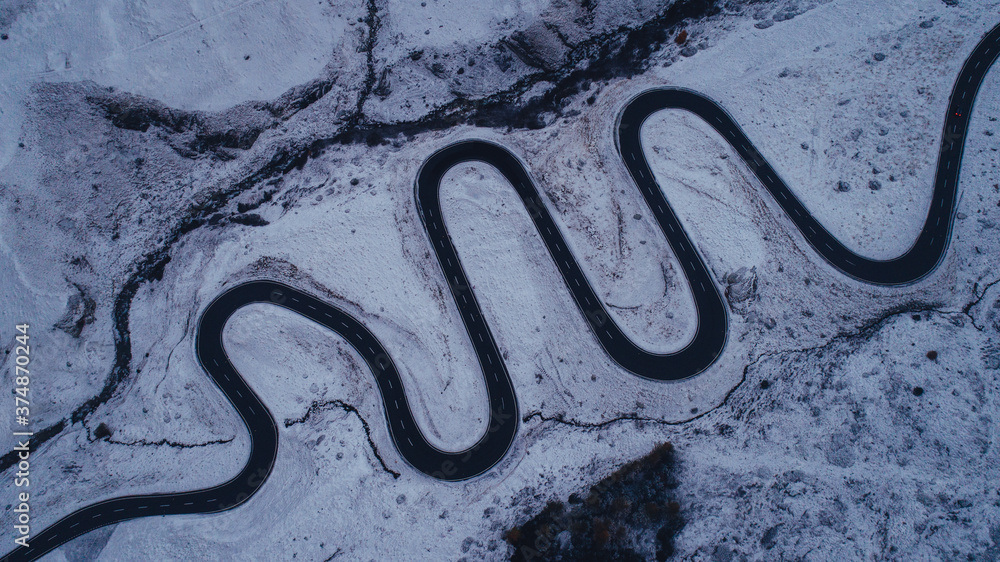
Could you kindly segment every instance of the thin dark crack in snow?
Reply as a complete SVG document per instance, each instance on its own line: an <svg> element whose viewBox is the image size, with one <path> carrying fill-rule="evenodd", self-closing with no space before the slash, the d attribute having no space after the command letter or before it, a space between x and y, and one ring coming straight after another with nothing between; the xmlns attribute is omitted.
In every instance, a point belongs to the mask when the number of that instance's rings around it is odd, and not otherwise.
<svg viewBox="0 0 1000 562"><path fill-rule="evenodd" d="M130 446L139 446L143 447L152 446L157 447L166 445L172 448L184 449L205 447L213 445L227 444L232 442L235 439L231 437L227 439L221 439L213 440L202 443L183 443L171 441L165 438L155 441L148 441L144 439L130 442L120 441L116 441L110 438L105 439L105 441L112 444ZM92 443L102 439L92 439L88 436L88 441Z"/></svg>
<svg viewBox="0 0 1000 562"><path fill-rule="evenodd" d="M672 421L655 418L641 417L634 413L624 415L599 422L584 422L572 419L567 419L563 413L552 416L546 416L539 410L522 417L522 423L526 423L532 419L537 418L542 422L553 422L582 429L600 429L615 424L628 421L671 426L678 426L687 424L706 416L725 405L738 388L746 381L749 369L762 359L779 352L767 352L759 356L744 366L741 380L734 385L717 405L705 411L686 419L678 421Z"/></svg>
<svg viewBox="0 0 1000 562"><path fill-rule="evenodd" d="M343 553L342 549L338 547L336 551L323 561L324 562L329 562L335 558Z"/></svg>
<svg viewBox="0 0 1000 562"><path fill-rule="evenodd" d="M145 439L141 439L133 441L115 441L111 436L99 437L95 436L89 427L86 427L87 433L86 439L90 443L101 441L116 445L137 446L145 447L150 446L157 447L166 445L172 448L186 449L193 448L200 448L213 445L226 444L233 442L236 437L231 437L227 439L217 439L208 441L201 443L183 443L170 440L163 438L156 441L149 441Z"/></svg>
<svg viewBox="0 0 1000 562"><path fill-rule="evenodd" d="M963 307L961 313L969 317L972 324L978 331L982 332L986 327L978 325L974 316L972 315L971 310L977 306L985 297L989 290L1000 282L1000 277L984 286L981 292L978 291L978 283L975 284L973 288L973 293L977 297L968 303Z"/></svg>
<svg viewBox="0 0 1000 562"><path fill-rule="evenodd" d="M634 413L627 414L598 422L587 422L568 418L561 412L553 416L547 416L540 411L534 411L522 418L523 424L537 417L542 423L551 422L584 430L601 429L622 422L636 422L670 426L682 426L703 418L726 405L733 394L746 382L750 369L764 359L792 355L822 352L839 342L852 343L862 339L867 339L880 330L892 319L899 316L931 312L945 316L961 315L972 318L968 311L968 306L961 311L952 311L942 310L935 305L914 301L890 309L851 331L838 333L822 344L802 348L770 351L760 354L744 366L741 379L730 389L719 403L705 411L686 419L678 421L671 421L645 417L641 417ZM972 320L973 325L977 330L981 329ZM999 280L990 284L990 286L999 282Z"/></svg>
<svg viewBox="0 0 1000 562"><path fill-rule="evenodd" d="M354 406L338 399L319 402L314 401L310 406L302 417L295 419L284 419L284 427L288 428L295 425L304 423L315 413L327 410L333 407L337 407L346 412L355 415L360 421L364 430L368 444L379 463L383 471L393 476L393 478L398 478L402 475L388 467L384 461L371 435L371 430L367 421Z"/></svg>

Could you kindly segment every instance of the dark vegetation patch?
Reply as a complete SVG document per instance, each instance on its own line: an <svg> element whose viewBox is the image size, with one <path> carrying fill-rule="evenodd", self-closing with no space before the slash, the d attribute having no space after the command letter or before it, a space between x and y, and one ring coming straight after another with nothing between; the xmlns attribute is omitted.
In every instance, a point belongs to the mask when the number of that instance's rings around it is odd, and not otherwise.
<svg viewBox="0 0 1000 562"><path fill-rule="evenodd" d="M546 116L562 116L568 103L577 95L590 89L593 83L637 75L648 69L653 54L665 44L675 42L686 21L706 18L720 13L723 2L716 0L680 0L635 28L621 27L592 37L569 48L557 66L537 60L534 64L538 71L522 78L509 89L481 99L471 100L461 96L433 111L422 119L403 123L366 123L361 118L357 128L350 128L334 138L316 141L309 151L317 156L325 146L366 142L371 146L401 135L408 138L426 131L442 130L462 124L505 129L538 129L547 125ZM526 46L513 40L504 40L495 46L495 59L501 60L515 55L527 64L544 57L535 54ZM522 96L540 82L549 82L555 85L542 95L523 101Z"/></svg>
<svg viewBox="0 0 1000 562"><path fill-rule="evenodd" d="M575 493L570 496L568 506L559 501L552 501L537 515L506 532L505 538L513 548L512 561L547 560L648 560L651 556L658 560L667 560L674 552L674 538L685 523L673 491L677 488L675 454L670 442L656 446L647 456L631 462L590 488L585 497Z"/></svg>
<svg viewBox="0 0 1000 562"><path fill-rule="evenodd" d="M161 133L165 140L182 156L189 158L211 155L223 160L229 160L234 157L223 149L247 150L252 147L262 132L276 126L320 99L332 88L337 78L315 80L290 89L274 101L244 103L222 112L188 111L170 108L161 102L133 94L116 92L114 88L95 88L86 98L89 103L103 112L105 117L117 128L147 133L151 131Z"/></svg>
<svg viewBox="0 0 1000 562"><path fill-rule="evenodd" d="M250 226L265 226L270 223L259 215L260 214L252 213L237 215L230 218L230 221L234 223Z"/></svg>

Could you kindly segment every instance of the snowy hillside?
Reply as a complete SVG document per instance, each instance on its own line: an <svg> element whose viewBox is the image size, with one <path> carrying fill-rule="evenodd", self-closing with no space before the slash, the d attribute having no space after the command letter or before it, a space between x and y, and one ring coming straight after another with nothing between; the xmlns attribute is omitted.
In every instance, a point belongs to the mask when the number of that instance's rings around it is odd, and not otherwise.
<svg viewBox="0 0 1000 562"><path fill-rule="evenodd" d="M320 297L357 317L384 344L397 365L417 422L430 443L447 451L469 448L487 428L489 412L479 365L415 207L414 179L428 155L460 139L487 139L506 147L525 163L568 243L616 323L645 350L681 349L698 330L694 300L677 260L615 150L614 122L629 98L666 84L699 91L724 106L813 215L849 248L868 257L887 259L910 248L928 212L943 121L955 78L975 45L1000 19L999 0L634 1L354 2L76 2L17 0L0 7L0 340L10 356L16 322L31 322L33 329L33 532L88 504L125 495L187 491L219 484L241 470L251 441L238 414L197 363L194 340L200 314L218 293L242 281L273 278ZM818 256L721 136L694 115L671 109L652 116L641 130L645 154L661 187L727 299L730 333L720 360L695 378L667 383L635 377L611 361L590 331L520 200L496 169L480 163L461 164L446 175L442 188L444 218L513 380L522 422L511 450L493 470L469 481L443 484L412 469L392 446L375 380L357 353L338 336L285 309L259 303L237 312L222 335L230 359L278 421L280 442L274 473L245 505L219 514L141 518L85 534L49 554L47 560L276 559L506 559L516 552L504 537L554 500L564 502L666 440L675 446L677 498L685 524L673 540L677 559L993 559L1000 556L1000 260L1000 70L991 70L978 96L965 149L955 226L945 259L931 275L911 285L887 288L850 279ZM4 480L13 481L15 438L2 437ZM2 372L4 389L14 387L9 358ZM13 504L15 487L4 485L0 505ZM655 559L651 542L639 555Z"/></svg>

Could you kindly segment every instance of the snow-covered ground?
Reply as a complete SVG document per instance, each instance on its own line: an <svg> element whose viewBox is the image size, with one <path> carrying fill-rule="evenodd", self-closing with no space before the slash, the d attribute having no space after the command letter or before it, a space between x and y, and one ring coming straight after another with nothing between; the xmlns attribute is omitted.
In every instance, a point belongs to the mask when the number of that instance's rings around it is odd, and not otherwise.
<svg viewBox="0 0 1000 562"><path fill-rule="evenodd" d="M693 302L670 250L614 151L614 118L629 98L652 86L683 86L705 93L725 106L809 209L850 248L878 259L902 253L914 240L928 206L942 119L953 79L980 36L998 22L1000 1L938 0L729 3L715 16L687 22L687 51L669 41L638 75L595 82L540 115L541 129L447 125L434 120L491 95L509 95L513 105L550 92L564 67L586 69L571 46L649 20L671 2L499 2L489 8L462 2L317 3L229 2L79 4L37 0L0 11L0 243L0 332L9 348L15 321L33 323L34 428L67 420L66 428L32 455L34 528L38 530L79 507L118 495L188 490L221 482L240 469L250 442L237 415L195 362L193 340L199 313L226 286L257 277L283 280L338 304L364 322L394 356L424 434L438 447L458 450L473 443L486 426L485 386L414 206L412 181L430 153L458 139L485 138L506 145L526 164L587 274L619 324L647 349L666 351L683 347L695 330ZM595 342L512 188L489 166L468 163L448 172L442 189L445 219L511 372L524 421L511 452L494 470L467 483L444 484L409 469L390 444L376 387L359 357L338 337L284 310L259 304L238 312L224 334L229 354L282 426L275 473L247 505L218 515L138 519L76 539L48 558L155 559L470 559L506 557L503 532L556 498L564 500L664 440L676 445L680 502L687 525L677 537L678 556L688 559L885 558L999 557L1000 303L999 224L1000 72L993 69L980 92L965 152L958 217L947 257L929 278L903 288L874 287L845 278L818 257L719 136L693 116L673 111L652 116L643 129L644 148L658 180L720 285L742 284L742 300L730 299L730 337L720 361L695 379L669 384L638 379L616 367ZM115 314L122 301L127 305L132 363L110 399L71 421L84 402L100 394L116 361ZM371 123L403 123L386 143L311 144ZM178 223L206 207L208 223L178 232ZM229 220L256 213L270 224L252 227ZM283 159L308 147L310 158L285 167ZM254 175L274 161L288 173ZM113 431L108 439L93 435L102 422Z"/></svg>

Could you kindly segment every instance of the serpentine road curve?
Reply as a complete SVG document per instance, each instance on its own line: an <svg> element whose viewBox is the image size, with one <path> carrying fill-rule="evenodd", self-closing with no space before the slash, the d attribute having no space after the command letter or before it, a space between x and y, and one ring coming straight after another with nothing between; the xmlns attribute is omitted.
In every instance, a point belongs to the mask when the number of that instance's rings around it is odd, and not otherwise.
<svg viewBox="0 0 1000 562"><path fill-rule="evenodd" d="M611 319L564 240L523 165L506 148L484 141L462 141L433 154L422 166L416 182L416 205L479 361L486 385L490 409L489 428L472 448L457 452L441 451L428 443L416 424L395 365L375 336L349 314L304 292L274 281L253 281L230 288L212 302L202 315L196 338L198 360L242 418L252 438L249 458L239 474L219 486L189 492L120 497L81 508L29 539L29 548L19 547L5 555L2 560L34 560L75 537L102 526L144 516L218 512L238 506L252 496L269 476L278 452L278 429L272 414L235 369L224 351L221 333L232 313L251 303L270 303L290 309L338 333L362 356L376 378L393 444L403 458L417 470L439 480L458 481L485 473L505 456L518 430L517 399L505 365L443 222L439 193L441 178L456 164L477 160L494 166L507 178L523 201L575 301L601 346L621 367L637 375L658 380L675 380L694 376L710 366L721 353L727 338L727 314L719 289L655 181L640 145L640 125L652 114L664 109L684 109L699 116L725 138L774 198L812 246L832 266L855 279L881 285L909 284L929 274L941 260L950 238L964 144L974 101L986 74L1000 54L1000 24L986 34L963 65L952 92L943 131L931 207L916 242L901 256L888 260L872 260L851 252L814 219L725 110L707 97L688 90L669 88L646 91L630 101L619 117L616 140L619 153L671 247L691 287L697 310L698 329L691 343L676 353L654 354L637 347Z"/></svg>

